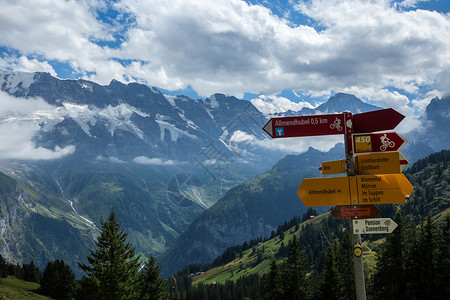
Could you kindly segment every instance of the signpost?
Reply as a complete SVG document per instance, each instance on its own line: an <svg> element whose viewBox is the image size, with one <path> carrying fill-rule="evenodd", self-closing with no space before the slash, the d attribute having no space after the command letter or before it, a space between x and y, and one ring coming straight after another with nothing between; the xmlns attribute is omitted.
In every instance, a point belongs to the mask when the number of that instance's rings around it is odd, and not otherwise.
<svg viewBox="0 0 450 300"><path fill-rule="evenodd" d="M353 135L354 153L377 152L396 151L403 147L407 142L405 138L395 132L387 132L385 133L377 133L357 134Z"/></svg>
<svg viewBox="0 0 450 300"><path fill-rule="evenodd" d="M331 211L331 215L332 215L338 220L350 220L354 219L373 218L377 217L381 212L377 206L373 205L343 205L341 206L337 206Z"/></svg>
<svg viewBox="0 0 450 300"><path fill-rule="evenodd" d="M397 225L392 219L388 218L373 218L371 219L353 220L353 230L354 234L383 234L392 233L397 226Z"/></svg>
<svg viewBox="0 0 450 300"><path fill-rule="evenodd" d="M333 161L323 162L319 168L323 175L327 175L347 173L347 177L312 178L304 179L298 189L297 194L305 206L336 206L331 213L336 219L353 220L354 261L356 292L358 300L366 299L364 273L362 257L361 233L391 233L397 225L391 219L373 219L380 214L380 210L372 204L397 203L404 203L414 188L402 173L408 162L398 151L408 140L394 132L374 133L372 132L392 130L404 119L403 115L390 108L366 113L354 114L348 113L276 118L270 119L262 129L273 138L283 138L343 134L345 145L345 159ZM370 154L358 154L355 158L355 153L369 153Z"/></svg>

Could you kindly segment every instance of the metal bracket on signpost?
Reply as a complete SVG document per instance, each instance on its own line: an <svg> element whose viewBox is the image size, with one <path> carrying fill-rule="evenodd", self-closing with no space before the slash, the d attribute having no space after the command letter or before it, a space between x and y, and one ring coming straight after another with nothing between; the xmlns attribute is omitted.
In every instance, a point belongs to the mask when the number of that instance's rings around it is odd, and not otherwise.
<svg viewBox="0 0 450 300"><path fill-rule="evenodd" d="M355 246L354 259L353 257L354 264L355 280L356 288L357 300L366 300L365 282L363 265L363 261L361 245L361 234L353 234L353 227L352 229L352 241ZM353 121L353 117L352 113L348 112L344 112L345 134L344 132L345 148L346 159L347 169L347 176L351 176L355 178L356 173L354 153L353 145L352 136L354 132ZM352 198L356 195L351 195L351 203L353 204L355 199ZM357 252L360 255L356 255Z"/></svg>

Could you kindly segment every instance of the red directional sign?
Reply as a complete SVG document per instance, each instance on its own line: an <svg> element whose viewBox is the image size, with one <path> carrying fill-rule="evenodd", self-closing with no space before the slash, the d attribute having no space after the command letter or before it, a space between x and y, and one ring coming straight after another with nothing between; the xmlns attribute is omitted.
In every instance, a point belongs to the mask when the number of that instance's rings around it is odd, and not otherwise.
<svg viewBox="0 0 450 300"><path fill-rule="evenodd" d="M391 108L369 112L363 113L353 115L353 123L354 133L360 133L380 131L391 130L395 128L405 117L405 116Z"/></svg>
<svg viewBox="0 0 450 300"><path fill-rule="evenodd" d="M403 137L395 132L387 132L385 133L377 133L359 134L353 135L354 153L377 152L397 151L407 143L407 140Z"/></svg>
<svg viewBox="0 0 450 300"><path fill-rule="evenodd" d="M342 206L337 206L331 211L331 215L333 215L336 219L341 220L359 219L366 218L374 218L378 216L381 212L381 211L377 206L373 205L360 205L356 206L348 205Z"/></svg>
<svg viewBox="0 0 450 300"><path fill-rule="evenodd" d="M273 138L295 137L314 136L324 135L345 134L344 115L342 112L341 114L313 115L290 117L271 118L262 129ZM353 129L353 133L359 133L381 131L389 130L393 129L402 121L405 116L391 108L364 113L352 114L353 122L349 121L348 127Z"/></svg>
<svg viewBox="0 0 450 300"><path fill-rule="evenodd" d="M326 115L314 115L291 117L272 118L262 129L273 138L302 137L309 136L328 135L343 134L345 133L344 118L343 114L330 114Z"/></svg>

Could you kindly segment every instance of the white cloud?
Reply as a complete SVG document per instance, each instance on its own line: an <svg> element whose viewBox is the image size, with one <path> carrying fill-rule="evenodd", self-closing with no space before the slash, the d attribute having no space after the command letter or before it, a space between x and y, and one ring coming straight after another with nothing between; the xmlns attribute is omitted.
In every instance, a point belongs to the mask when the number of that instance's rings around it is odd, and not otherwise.
<svg viewBox="0 0 450 300"><path fill-rule="evenodd" d="M99 7L98 2L86 0L80 1L40 0L42 1L3 1L0 13L0 44L9 48L16 49L25 55L36 55L42 57L46 60L52 60L68 63L74 70L82 72L95 72L99 78L103 75L106 67L109 79L115 78L122 79L120 75L113 76L114 62L111 62L107 54L109 48L100 46L95 42L112 40L111 32L112 28L108 28L96 19L94 9ZM45 67L46 62L40 61Z"/></svg>
<svg viewBox="0 0 450 300"><path fill-rule="evenodd" d="M284 97L280 97L272 96L269 97L261 95L256 98L251 100L251 103L260 111L265 114L279 113L283 113L289 110L295 111L299 111L303 108L307 107L308 108L314 108L311 104L307 102L300 102L296 103Z"/></svg>
<svg viewBox="0 0 450 300"><path fill-rule="evenodd" d="M242 143L246 144L251 143L251 145L267 149L289 153L296 154L302 153L308 150L309 146L322 151L327 151L334 147L339 142L344 142L342 135L321 137L314 137L292 138L265 139L261 140L252 135L239 130L236 130L233 134L229 141L236 143Z"/></svg>
<svg viewBox="0 0 450 300"><path fill-rule="evenodd" d="M430 0L404 0L400 2L399 3L400 7L404 7L407 8L412 7L416 7L418 3L423 2L427 2Z"/></svg>
<svg viewBox="0 0 450 300"><path fill-rule="evenodd" d="M19 57L14 57L10 56L0 57L0 66L17 71L26 72L47 72L54 76L58 76L53 68L49 63L45 61L41 61L37 59L29 59L23 55Z"/></svg>
<svg viewBox="0 0 450 300"><path fill-rule="evenodd" d="M149 158L145 156L134 157L133 162L134 162L138 164L153 165L172 165L179 164L179 163L173 160L163 160L159 158Z"/></svg>
<svg viewBox="0 0 450 300"><path fill-rule="evenodd" d="M422 90L447 91L450 71L450 15L431 11L412 9L420 0L407 0L400 2L384 0L353 0L349 1L327 0L298 1L291 13L302 14L321 26L296 25L276 16L267 8L237 0L123 0L112 3L94 0L72 1L42 0L38 1L7 1L0 12L0 44L20 53L16 62L3 58L1 65L18 66L31 70L40 69L49 70L54 61L65 62L86 78L105 84L114 78L123 81L136 80L170 90L181 89L190 85L201 96L208 96L216 91L241 97L245 92L268 95L275 95L286 89L294 89L306 95L319 96L350 90L359 96L373 90L372 100L383 102L382 93L387 95L384 101L395 107L405 108L405 98L402 94L420 94ZM95 10L117 9L118 15L113 19L99 21ZM104 46L112 41L117 47Z"/></svg>
<svg viewBox="0 0 450 300"><path fill-rule="evenodd" d="M40 130L46 128L48 123L54 124L61 121L59 109L50 105L41 99L27 99L15 98L3 92L0 92L0 141L0 159L38 160L44 160L55 159L72 154L75 150L75 146L71 145L63 148L57 146L53 149L49 149L37 146L32 140Z"/></svg>
<svg viewBox="0 0 450 300"><path fill-rule="evenodd" d="M332 136L313 137L293 138L285 138L271 139L259 140L256 144L260 147L277 151L282 151L288 153L297 154L305 152L311 147L319 150L324 152L328 151L332 148L338 143L343 143L344 141L342 135L336 135Z"/></svg>
<svg viewBox="0 0 450 300"><path fill-rule="evenodd" d="M123 164L121 163L126 163L126 162L114 156L107 157L101 156L103 155L98 155L96 158L96 160L101 161L108 161L114 163L118 163Z"/></svg>
<svg viewBox="0 0 450 300"><path fill-rule="evenodd" d="M247 134L247 133L240 130L236 130L232 135L230 139L231 142L240 143L256 142L256 137L253 135Z"/></svg>
<svg viewBox="0 0 450 300"><path fill-rule="evenodd" d="M411 101L412 105L418 110L420 111L424 111L425 110L427 105L431 102L432 99L437 98L435 97L442 98L444 95L445 94L441 92L436 90L433 90L429 92L422 98L420 99L415 99Z"/></svg>

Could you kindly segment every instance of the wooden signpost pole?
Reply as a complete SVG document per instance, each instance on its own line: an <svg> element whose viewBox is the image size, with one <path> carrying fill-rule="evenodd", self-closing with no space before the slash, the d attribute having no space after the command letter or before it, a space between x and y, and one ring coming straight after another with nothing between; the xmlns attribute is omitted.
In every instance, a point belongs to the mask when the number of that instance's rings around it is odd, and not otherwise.
<svg viewBox="0 0 450 300"><path fill-rule="evenodd" d="M352 242L354 246L354 254L353 258L354 266L355 279L356 291L357 300L365 300L366 298L365 281L363 263L363 259L361 245L361 235L352 233ZM345 129L344 137L345 143L345 150L347 169L347 176L351 177L351 179L355 179L356 172L355 163L355 158L353 154L353 146L352 135L354 132L353 121L353 117L351 113L345 111L344 115ZM351 196L350 203L358 203L357 199L352 198L358 196L351 193L350 198ZM353 227L351 232L354 232Z"/></svg>

